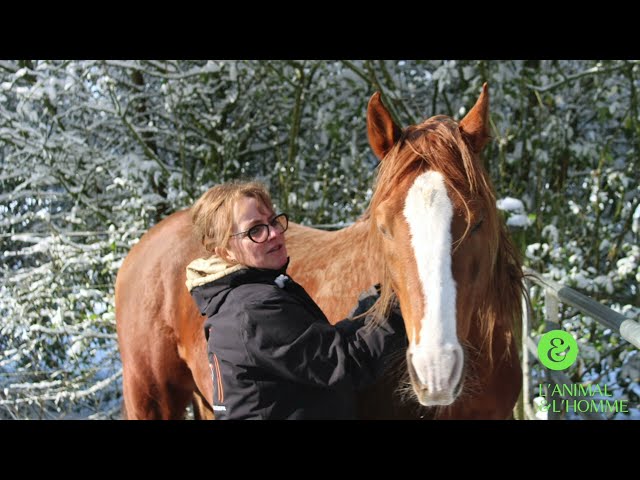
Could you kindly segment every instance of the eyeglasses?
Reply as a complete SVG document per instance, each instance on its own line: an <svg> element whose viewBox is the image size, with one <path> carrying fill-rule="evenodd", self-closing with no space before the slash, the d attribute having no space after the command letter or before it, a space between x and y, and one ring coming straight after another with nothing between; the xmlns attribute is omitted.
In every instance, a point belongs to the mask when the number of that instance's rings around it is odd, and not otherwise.
<svg viewBox="0 0 640 480"><path fill-rule="evenodd" d="M246 231L233 234L229 237L241 236L248 236L250 240L256 243L263 243L269 238L270 234L269 228L273 228L276 233L284 233L288 227L288 216L284 212L274 217L269 224L261 224L255 225Z"/></svg>

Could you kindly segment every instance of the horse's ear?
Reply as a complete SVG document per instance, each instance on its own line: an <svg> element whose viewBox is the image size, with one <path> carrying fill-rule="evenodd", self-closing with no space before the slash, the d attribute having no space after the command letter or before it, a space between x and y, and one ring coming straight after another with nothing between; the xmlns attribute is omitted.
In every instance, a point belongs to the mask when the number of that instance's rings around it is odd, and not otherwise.
<svg viewBox="0 0 640 480"><path fill-rule="evenodd" d="M369 142L376 156L381 160L393 146L400 137L401 133L401 129L395 124L390 114L380 99L380 92L375 92L368 103L367 116L367 129Z"/></svg>
<svg viewBox="0 0 640 480"><path fill-rule="evenodd" d="M489 121L489 95L486 81L483 85L481 94L473 107L459 124L459 127L475 153L480 153L490 138Z"/></svg>

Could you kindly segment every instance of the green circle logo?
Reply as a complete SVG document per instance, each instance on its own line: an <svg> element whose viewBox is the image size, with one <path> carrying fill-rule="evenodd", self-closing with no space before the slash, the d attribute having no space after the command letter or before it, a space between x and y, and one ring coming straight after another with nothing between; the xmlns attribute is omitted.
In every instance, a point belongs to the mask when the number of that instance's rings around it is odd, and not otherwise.
<svg viewBox="0 0 640 480"><path fill-rule="evenodd" d="M546 367L552 370L563 370L568 368L576 361L578 353L578 346L576 341L570 333L562 330L552 330L543 335L538 345L538 356L542 364Z"/></svg>

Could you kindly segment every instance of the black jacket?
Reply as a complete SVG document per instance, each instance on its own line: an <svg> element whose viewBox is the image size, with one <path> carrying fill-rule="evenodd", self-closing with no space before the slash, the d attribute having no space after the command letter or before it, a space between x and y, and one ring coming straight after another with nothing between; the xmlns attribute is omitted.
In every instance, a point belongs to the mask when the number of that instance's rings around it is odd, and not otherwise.
<svg viewBox="0 0 640 480"><path fill-rule="evenodd" d="M277 278L285 273L286 265L281 271L234 267L231 272L210 282L189 287L202 314L207 316L205 331L214 386L214 412L217 419L355 419L355 388L367 385L381 375L389 359L389 354L406 346L406 337L402 318L396 310L388 321L372 329L371 319L343 320L333 327L320 309L301 286L288 277Z"/></svg>

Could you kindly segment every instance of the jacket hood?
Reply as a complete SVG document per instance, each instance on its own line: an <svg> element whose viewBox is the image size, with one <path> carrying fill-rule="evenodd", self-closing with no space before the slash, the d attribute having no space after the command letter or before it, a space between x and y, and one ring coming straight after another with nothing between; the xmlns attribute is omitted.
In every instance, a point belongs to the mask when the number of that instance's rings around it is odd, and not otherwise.
<svg viewBox="0 0 640 480"><path fill-rule="evenodd" d="M187 266L186 273L187 278L186 285L197 304L201 314L210 316L216 313L233 288L246 283L276 283L278 277L285 274L289 263L289 258L283 267L277 270L252 268L239 264L231 265L219 257L214 255L208 258L196 259Z"/></svg>
<svg viewBox="0 0 640 480"><path fill-rule="evenodd" d="M196 287L209 283L226 276L233 272L248 268L244 265L238 264L233 265L226 262L220 257L213 255L208 258L200 258L193 261L186 267L186 285L189 291Z"/></svg>

